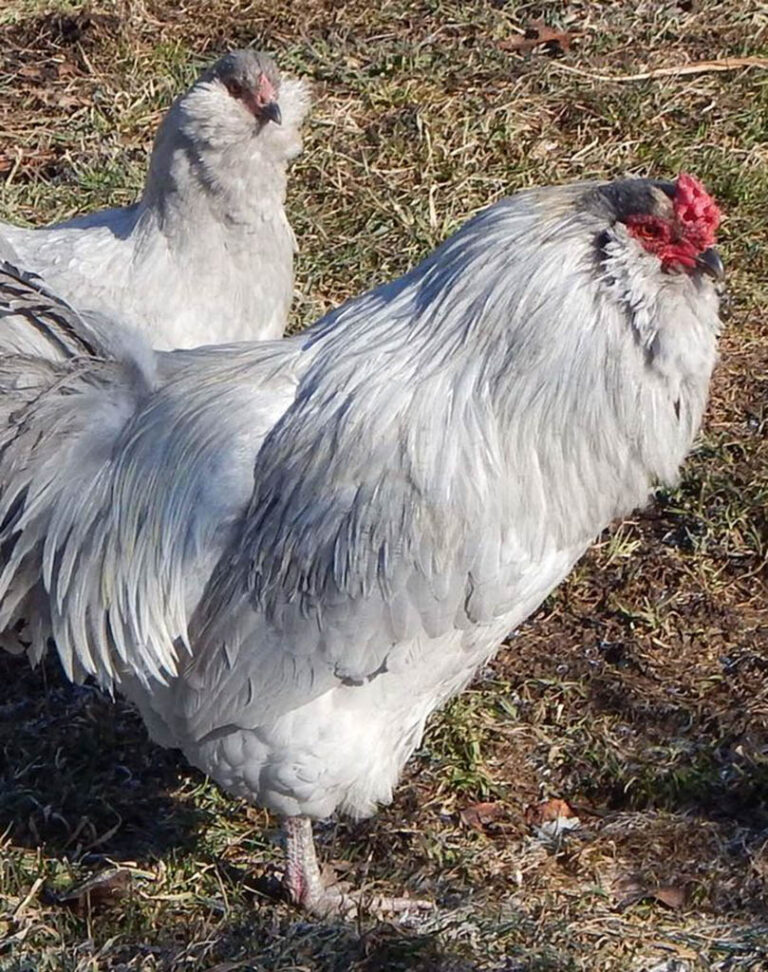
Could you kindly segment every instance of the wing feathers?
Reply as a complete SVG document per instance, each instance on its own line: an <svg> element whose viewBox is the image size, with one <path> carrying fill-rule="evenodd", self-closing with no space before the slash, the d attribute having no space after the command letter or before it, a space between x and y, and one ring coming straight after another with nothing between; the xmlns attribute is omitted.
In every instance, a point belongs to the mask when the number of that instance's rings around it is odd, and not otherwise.
<svg viewBox="0 0 768 972"><path fill-rule="evenodd" d="M32 332L27 355L0 355L0 545L4 553L0 581L0 626L10 630L23 620L33 624L34 642L29 652L39 658L51 636L70 678L90 674L109 687L127 675L161 682L176 672L178 652L189 645L187 624L206 581L252 491L254 462L261 440L294 393L297 383L291 364L299 349L287 342L275 348L257 345L245 351L179 354L157 359L138 339L111 322L109 343L101 340L99 330L44 288L38 278L4 267L0 285L0 350L5 326L9 321ZM261 397L253 394L261 375L265 379Z"/></svg>

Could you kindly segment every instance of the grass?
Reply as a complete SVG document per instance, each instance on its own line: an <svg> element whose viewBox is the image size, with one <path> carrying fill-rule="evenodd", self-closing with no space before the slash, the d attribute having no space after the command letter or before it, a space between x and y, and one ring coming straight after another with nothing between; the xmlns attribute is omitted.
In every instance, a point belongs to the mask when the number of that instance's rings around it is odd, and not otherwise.
<svg viewBox="0 0 768 972"><path fill-rule="evenodd" d="M491 2L438 0L276 0L103 2L91 14L76 4L10 0L0 13L0 217L32 223L133 200L140 188L152 132L172 94L189 82L199 66L229 46L254 43L274 51L283 67L312 79L317 97L303 156L293 171L288 210L299 241L297 328L337 302L409 267L479 207L521 186L630 173L668 176L686 167L704 179L726 209L722 244L733 304L702 435L677 488L600 538L569 579L513 638L471 688L435 719L392 804L368 823L332 822L319 833L322 853L350 881L433 896L440 910L419 922L313 923L262 894L262 883L280 864L273 823L264 812L226 797L176 756L153 747L129 707L65 683L53 662L33 673L15 658L0 658L6 691L0 705L0 969L15 972L118 970L420 970L424 972L571 970L759 970L768 968L768 440L768 331L764 284L768 277L768 73L748 69L611 84L584 75L625 75L697 60L765 54L768 17L762 3ZM513 54L501 45L537 17L580 34L564 57ZM555 796L572 805L582 825L553 842L538 838L527 809ZM78 882L118 865L127 873L112 889L64 901ZM489 822L472 827L465 812L478 802L495 804Z"/></svg>

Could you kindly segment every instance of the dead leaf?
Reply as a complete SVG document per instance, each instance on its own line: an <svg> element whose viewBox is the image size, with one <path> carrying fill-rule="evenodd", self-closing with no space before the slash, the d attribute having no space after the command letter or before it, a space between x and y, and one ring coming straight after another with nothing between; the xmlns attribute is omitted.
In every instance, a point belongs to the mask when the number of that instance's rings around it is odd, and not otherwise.
<svg viewBox="0 0 768 972"><path fill-rule="evenodd" d="M566 818L575 817L576 815L566 801L559 799L551 799L534 806L527 807L525 811L525 819L527 824L534 827L559 818Z"/></svg>
<svg viewBox="0 0 768 972"><path fill-rule="evenodd" d="M54 150L42 149L26 151L20 151L18 155L13 156L0 151L0 176L9 173L13 170L22 166L26 169L41 168L56 161L59 155Z"/></svg>
<svg viewBox="0 0 768 972"><path fill-rule="evenodd" d="M50 895L56 903L65 905L81 913L97 907L109 907L115 905L126 896L130 889L131 883L131 870L119 867L110 869L92 877L64 893Z"/></svg>
<svg viewBox="0 0 768 972"><path fill-rule="evenodd" d="M50 107L69 109L74 109L91 106L93 99L83 94L71 94L64 91L45 89L40 89L35 92L40 101L44 104Z"/></svg>
<svg viewBox="0 0 768 972"><path fill-rule="evenodd" d="M17 73L19 77L30 80L40 81L44 80L44 73L40 66L35 65L25 64L20 67Z"/></svg>
<svg viewBox="0 0 768 972"><path fill-rule="evenodd" d="M34 64L26 63L21 65L16 72L18 77L28 81L39 83L48 83L59 79L62 65L50 60L46 60L41 63Z"/></svg>
<svg viewBox="0 0 768 972"><path fill-rule="evenodd" d="M482 833L487 833L489 826L498 821L504 814L504 805L500 802L481 802L470 805L461 811L460 818L462 823Z"/></svg>
<svg viewBox="0 0 768 972"><path fill-rule="evenodd" d="M686 893L683 888L675 886L660 886L650 891L650 896L654 898L672 910L678 910L684 907L686 900Z"/></svg>
<svg viewBox="0 0 768 972"><path fill-rule="evenodd" d="M654 885L645 883L639 876L630 874L617 879L613 889L618 909L623 911L645 899L653 899L673 910L680 910L686 905L687 893L684 887L671 885Z"/></svg>
<svg viewBox="0 0 768 972"><path fill-rule="evenodd" d="M549 26L541 20L531 22L526 28L523 34L516 35L500 42L499 47L503 49L520 53L529 53L539 46L543 47L550 53L561 54L569 50L572 40L579 35L568 31L560 31Z"/></svg>
<svg viewBox="0 0 768 972"><path fill-rule="evenodd" d="M619 877L614 881L612 890L617 909L622 911L632 906L640 901L647 896L647 888L636 875L626 874Z"/></svg>

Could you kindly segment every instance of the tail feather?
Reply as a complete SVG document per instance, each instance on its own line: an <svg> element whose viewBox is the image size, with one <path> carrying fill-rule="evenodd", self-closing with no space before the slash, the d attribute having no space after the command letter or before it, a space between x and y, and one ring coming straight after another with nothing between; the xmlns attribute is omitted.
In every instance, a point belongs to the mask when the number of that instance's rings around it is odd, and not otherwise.
<svg viewBox="0 0 768 972"><path fill-rule="evenodd" d="M137 344L135 335L104 319L79 313L50 291L37 275L20 270L8 261L0 261L0 633L0 646L39 661L53 637L68 677L79 678L86 672L99 675L105 683L114 678L115 664L126 658L125 646L102 632L91 639L89 611L62 610L74 570L89 570L79 561L85 549L98 549L99 529L110 510L108 477L103 475L116 437L154 384L153 353ZM162 665L151 658L145 667L151 672L159 671ZM104 579L91 578L98 591Z"/></svg>
<svg viewBox="0 0 768 972"><path fill-rule="evenodd" d="M98 357L104 350L103 344L92 324L49 290L38 275L18 268L11 262L4 260L0 262L0 354L9 354L39 356L52 360L59 360L79 356Z"/></svg>

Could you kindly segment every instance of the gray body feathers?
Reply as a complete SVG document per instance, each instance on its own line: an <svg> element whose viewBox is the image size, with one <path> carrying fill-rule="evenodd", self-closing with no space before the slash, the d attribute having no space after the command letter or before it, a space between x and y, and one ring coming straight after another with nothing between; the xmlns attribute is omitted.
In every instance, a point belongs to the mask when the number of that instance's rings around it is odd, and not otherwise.
<svg viewBox="0 0 768 972"><path fill-rule="evenodd" d="M410 274L342 306L304 334L278 343L156 355L154 369L112 356L96 362L74 357L33 401L12 389L28 365L10 358L0 369L0 390L18 401L0 442L4 568L0 581L0 622L10 628L35 607L41 620L36 639L52 633L70 675L87 672L135 700L157 740L175 746L228 789L284 813L323 816L338 808L361 816L389 797L403 763L419 741L429 712L459 690L566 574L600 529L645 501L655 481L673 481L700 422L716 352L717 296L701 275L665 274L611 217L600 187L580 186L522 193L481 213Z"/></svg>

